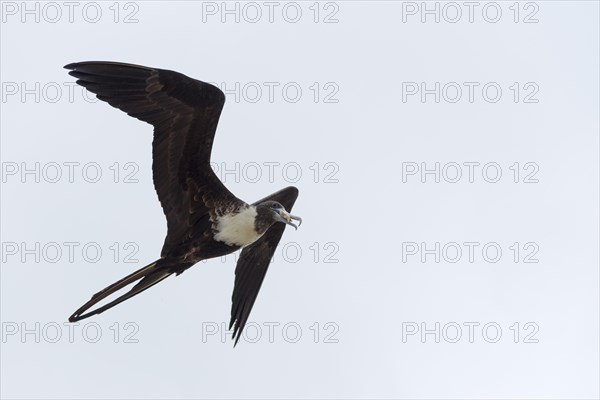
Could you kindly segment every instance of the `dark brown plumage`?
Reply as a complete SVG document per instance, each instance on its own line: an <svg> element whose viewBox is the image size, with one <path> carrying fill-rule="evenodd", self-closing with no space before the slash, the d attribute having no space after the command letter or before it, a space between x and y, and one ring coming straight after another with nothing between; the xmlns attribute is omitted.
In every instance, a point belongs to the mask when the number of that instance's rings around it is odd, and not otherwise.
<svg viewBox="0 0 600 400"><path fill-rule="evenodd" d="M240 255L235 272L235 284L232 299L231 319L229 329L234 328L233 336L236 344L239 339L247 321L267 271L270 261L281 238L285 229L285 224L275 224L258 240L243 249ZM293 187L289 187L254 203L256 205L268 201L278 201L286 210L291 211L298 196L298 190Z"/></svg>
<svg viewBox="0 0 600 400"><path fill-rule="evenodd" d="M237 264L230 327L234 328L235 344L239 340L265 275L271 258L287 224L298 218L288 215L298 195L298 190L293 187L286 188L250 205L235 197L215 175L210 165L210 157L216 128L225 100L223 92L210 84L190 78L177 72L135 65L110 62L80 62L65 66L81 85L102 100L134 117L154 126L153 153L153 178L156 191L167 220L168 229L160 259L113 284L96 294L68 319L73 322L98 314L138 294L173 274L180 274L201 260L221 256L244 247ZM136 282L131 290L109 303L86 313L92 307L103 299ZM251 231L247 220L255 214L254 224Z"/></svg>

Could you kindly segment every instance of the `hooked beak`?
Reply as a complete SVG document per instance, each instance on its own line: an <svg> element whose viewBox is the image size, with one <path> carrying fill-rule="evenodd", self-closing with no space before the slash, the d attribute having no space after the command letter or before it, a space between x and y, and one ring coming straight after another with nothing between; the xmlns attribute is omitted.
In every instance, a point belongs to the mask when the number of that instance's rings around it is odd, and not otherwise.
<svg viewBox="0 0 600 400"><path fill-rule="evenodd" d="M280 221L292 226L296 229L300 226L302 222L302 218L289 214L286 210L282 209L279 209L277 214ZM296 225L290 221L294 220L298 221L298 225Z"/></svg>

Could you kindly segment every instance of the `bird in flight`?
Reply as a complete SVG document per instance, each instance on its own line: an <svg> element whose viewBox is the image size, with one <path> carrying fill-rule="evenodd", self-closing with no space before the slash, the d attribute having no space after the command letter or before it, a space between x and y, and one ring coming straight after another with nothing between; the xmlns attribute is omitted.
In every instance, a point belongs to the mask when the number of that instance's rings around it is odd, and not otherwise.
<svg viewBox="0 0 600 400"><path fill-rule="evenodd" d="M75 322L103 312L157 284L173 274L178 275L200 261L225 255L242 249L236 268L229 329L233 329L233 339L238 342L264 279L271 259L287 225L297 228L293 221L302 222L301 218L289 214L298 196L298 188L288 187L250 204L239 199L228 190L214 173L210 165L211 150L217 125L225 100L225 94L213 85L190 78L178 72L123 63L94 61L68 64L64 67L77 79L76 83L84 87L99 99L154 127L152 168L154 185L167 220L167 233L159 259L103 289L70 316L69 321ZM104 305L89 311L97 303L131 285L130 290Z"/></svg>

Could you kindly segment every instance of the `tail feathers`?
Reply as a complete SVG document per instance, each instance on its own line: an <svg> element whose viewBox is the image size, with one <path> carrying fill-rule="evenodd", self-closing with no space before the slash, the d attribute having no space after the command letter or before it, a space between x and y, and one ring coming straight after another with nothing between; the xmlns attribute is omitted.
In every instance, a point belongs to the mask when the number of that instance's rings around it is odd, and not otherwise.
<svg viewBox="0 0 600 400"><path fill-rule="evenodd" d="M103 312L140 293L165 279L175 272L160 265L159 260L153 263L125 277L109 286L92 296L92 298L69 317L69 322L75 322ZM136 281L140 281L127 292L116 299L103 306L83 314L89 309L101 301L106 298Z"/></svg>

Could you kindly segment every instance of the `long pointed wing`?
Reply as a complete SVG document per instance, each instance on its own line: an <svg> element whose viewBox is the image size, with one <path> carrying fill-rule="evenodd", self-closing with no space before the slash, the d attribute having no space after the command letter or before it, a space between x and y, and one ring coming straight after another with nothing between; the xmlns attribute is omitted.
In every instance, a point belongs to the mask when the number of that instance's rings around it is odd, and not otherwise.
<svg viewBox="0 0 600 400"><path fill-rule="evenodd" d="M215 200L219 199L222 206L239 201L218 179L210 166L210 156L217 125L225 100L223 92L214 86L173 71L123 63L90 61L70 64L64 67L71 70L69 74L77 78L77 83L96 94L98 99L102 100L134 117L154 126L153 153L153 178L156 191L167 219L168 231L162 253L164 257L170 249L190 238L192 232L201 233L210 228L210 216L216 212Z"/></svg>
<svg viewBox="0 0 600 400"><path fill-rule="evenodd" d="M269 264L286 227L284 223L275 223L260 239L243 249L238 260L235 272L235 281L232 299L231 319L229 329L234 328L233 336L236 345L239 340L266 274ZM294 187L288 187L254 203L255 205L268 200L277 201L284 206L287 211L291 210L298 196L298 189Z"/></svg>

